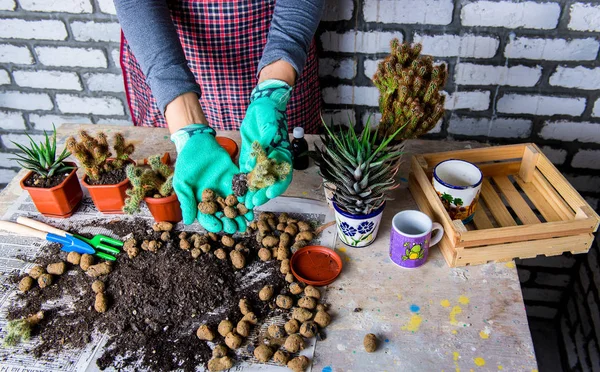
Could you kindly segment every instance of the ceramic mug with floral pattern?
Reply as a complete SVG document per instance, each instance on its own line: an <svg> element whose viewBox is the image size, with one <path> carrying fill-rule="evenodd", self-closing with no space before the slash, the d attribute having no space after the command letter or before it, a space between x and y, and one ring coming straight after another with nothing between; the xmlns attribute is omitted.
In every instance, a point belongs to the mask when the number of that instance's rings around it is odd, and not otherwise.
<svg viewBox="0 0 600 372"><path fill-rule="evenodd" d="M462 220L464 224L470 222L474 215L480 193L483 177L481 170L475 165L467 161L455 159L450 159L441 162L434 168L432 184L450 217L453 220Z"/></svg>
<svg viewBox="0 0 600 372"><path fill-rule="evenodd" d="M379 228L383 211L385 207L385 204L375 211L367 215L353 215L341 210L334 201L333 204L337 225L339 239L346 245L357 248L365 247L371 244L376 238Z"/></svg>

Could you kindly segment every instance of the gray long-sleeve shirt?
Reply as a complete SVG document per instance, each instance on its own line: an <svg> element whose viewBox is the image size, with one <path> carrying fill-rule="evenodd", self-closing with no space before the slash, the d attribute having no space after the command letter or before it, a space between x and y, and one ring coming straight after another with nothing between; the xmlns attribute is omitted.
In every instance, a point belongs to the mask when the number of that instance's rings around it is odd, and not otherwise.
<svg viewBox="0 0 600 372"><path fill-rule="evenodd" d="M114 0L118 18L125 36L145 76L160 109L163 113L167 104L180 95L189 92L196 92L200 97L201 91L188 65L167 5L167 0ZM291 64L299 76L303 70L309 47L321 17L324 0L277 0L275 6L266 45L257 69L257 74L264 67L278 60L283 60Z"/></svg>

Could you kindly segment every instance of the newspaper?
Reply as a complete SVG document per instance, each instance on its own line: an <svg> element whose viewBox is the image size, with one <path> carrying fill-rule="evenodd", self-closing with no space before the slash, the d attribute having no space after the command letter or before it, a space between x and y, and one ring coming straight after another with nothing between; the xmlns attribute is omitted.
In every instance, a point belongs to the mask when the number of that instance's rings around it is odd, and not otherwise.
<svg viewBox="0 0 600 372"><path fill-rule="evenodd" d="M39 342L35 337L19 346L11 348L0 347L0 372L9 371L19 372L32 371L99 371L95 361L103 354L103 347L108 339L108 335L96 334L85 348L65 350L57 355L46 356L42 359L36 359L28 352ZM48 242L39 239L14 235L0 230L0 339L6 335L7 311L17 293L15 286L8 283L9 276L17 271L21 274L27 272L33 265L34 260ZM82 233L101 234L121 238L110 231L96 225L98 220L107 221L141 218L151 221L152 217L144 204L140 213L135 216L117 215L106 215L98 212L88 196L84 198L77 212L69 219L51 219L39 215L27 193L22 193L1 219L15 221L18 216L32 217L64 230ZM324 223L334 220L333 211L324 203L308 199L279 197L262 206L259 210L278 212L286 212L304 219ZM287 369L272 363L260 364L243 346L237 352L237 356L247 360L236 364L232 371L287 371ZM330 227L323 232L315 243L333 248L336 240L336 227ZM283 324L285 319L271 318L259 329L255 328L245 343L252 343L259 335L264 333L270 324ZM307 347L301 354L312 359L316 342L314 338L307 341ZM203 231L199 224L187 226L179 224L176 229L188 231ZM69 299L63 299L62 303L49 305L69 306ZM130 370L144 370L136 366ZM199 371L204 370L202 366L198 366Z"/></svg>

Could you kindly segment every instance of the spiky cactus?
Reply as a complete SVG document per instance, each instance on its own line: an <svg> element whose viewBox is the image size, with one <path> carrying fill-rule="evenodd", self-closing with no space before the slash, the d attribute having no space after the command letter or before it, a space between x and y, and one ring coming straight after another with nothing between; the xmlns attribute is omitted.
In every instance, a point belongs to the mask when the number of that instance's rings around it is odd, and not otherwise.
<svg viewBox="0 0 600 372"><path fill-rule="evenodd" d="M173 177L174 173L173 168L161 162L159 154L148 158L148 163L150 167L140 167L129 164L126 168L126 174L133 187L126 191L128 197L125 201L123 211L128 214L134 214L139 212L141 203L146 196L152 196L158 194L162 197L170 196L173 192Z"/></svg>
<svg viewBox="0 0 600 372"><path fill-rule="evenodd" d="M292 170L291 164L284 162L279 163L275 160L267 157L266 153L259 143L256 140L252 145L252 151L251 156L256 158L256 164L252 171L247 176L248 187L252 192L272 185L277 181L286 179L286 178Z"/></svg>
<svg viewBox="0 0 600 372"><path fill-rule="evenodd" d="M44 318L44 314L41 310L35 314L23 319L9 321L6 328L7 334L4 339L4 346L14 346L18 344L23 341L30 340L32 328L40 322Z"/></svg>
<svg viewBox="0 0 600 372"><path fill-rule="evenodd" d="M120 169L130 160L130 156L134 151L134 145L130 143L126 144L122 133L115 133L113 139L116 156L112 162L108 161L112 154L110 151L106 134L102 132L98 132L95 138L90 136L86 131L82 130L78 133L81 139L79 143L73 136L68 138L66 144L67 148L76 158L80 163L88 177L93 180L97 180L105 173L115 169Z"/></svg>
<svg viewBox="0 0 600 372"><path fill-rule="evenodd" d="M444 113L444 103L445 97L439 93L446 83L447 74L446 65L433 65L433 58L429 56L420 56L422 44L415 44L411 47L409 43L401 43L395 38L391 43L391 54L378 64L378 68L373 78L374 83L380 92L379 107L382 115L379 134L383 137L402 129L393 139L400 140L415 138L431 130L437 123Z"/></svg>

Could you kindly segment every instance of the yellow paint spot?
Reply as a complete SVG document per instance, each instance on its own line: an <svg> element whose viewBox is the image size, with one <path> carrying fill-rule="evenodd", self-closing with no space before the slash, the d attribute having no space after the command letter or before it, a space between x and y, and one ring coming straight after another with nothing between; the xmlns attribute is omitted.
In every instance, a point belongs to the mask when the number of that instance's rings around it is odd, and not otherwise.
<svg viewBox="0 0 600 372"><path fill-rule="evenodd" d="M498 365L498 370L503 370L503 366L502 365Z"/></svg>
<svg viewBox="0 0 600 372"><path fill-rule="evenodd" d="M515 268L515 263L512 261L508 262L505 265L505 267L510 268Z"/></svg>
<svg viewBox="0 0 600 372"><path fill-rule="evenodd" d="M460 372L460 367L459 369L458 361L460 354L457 352L453 352L453 359L455 367L455 371L457 372Z"/></svg>
<svg viewBox="0 0 600 372"><path fill-rule="evenodd" d="M338 250L343 253L344 253L348 250L344 247L339 247Z"/></svg>
<svg viewBox="0 0 600 372"><path fill-rule="evenodd" d="M485 331L481 331L479 334L482 339L488 339L489 337L489 333L485 333Z"/></svg>
<svg viewBox="0 0 600 372"><path fill-rule="evenodd" d="M462 308L459 306L454 306L451 311L449 315L450 323L453 325L457 325L458 323L456 319L456 315L462 313Z"/></svg>
<svg viewBox="0 0 600 372"><path fill-rule="evenodd" d="M403 330L414 332L418 331L422 322L422 317L417 314L412 314L412 315L409 321L406 325L401 328Z"/></svg>
<svg viewBox="0 0 600 372"><path fill-rule="evenodd" d="M346 262L350 262L351 261L350 257L346 256L345 259Z"/></svg>
<svg viewBox="0 0 600 372"><path fill-rule="evenodd" d="M308 192L304 191L303 190L302 195L306 196L307 194L308 196Z"/></svg>
<svg viewBox="0 0 600 372"><path fill-rule="evenodd" d="M441 306L445 307L449 307L450 305L450 301L446 299L445 299L441 301L440 304Z"/></svg>
<svg viewBox="0 0 600 372"><path fill-rule="evenodd" d="M401 294L397 294L397 296L398 300L402 300L402 298L403 298Z"/></svg>
<svg viewBox="0 0 600 372"><path fill-rule="evenodd" d="M469 304L470 300L468 297L464 296L460 296L458 300L459 303L465 305Z"/></svg>
<svg viewBox="0 0 600 372"><path fill-rule="evenodd" d="M485 361L484 359L480 357L476 357L475 359L474 357L474 362L477 366L481 367L485 365Z"/></svg>
<svg viewBox="0 0 600 372"><path fill-rule="evenodd" d="M532 371L530 372L538 372L538 369L532 369Z"/></svg>
<svg viewBox="0 0 600 372"><path fill-rule="evenodd" d="M474 372L474 369L471 369L468 371L473 372Z"/></svg>
<svg viewBox="0 0 600 372"><path fill-rule="evenodd" d="M451 333L455 335L458 333L457 330L452 330Z"/></svg>

